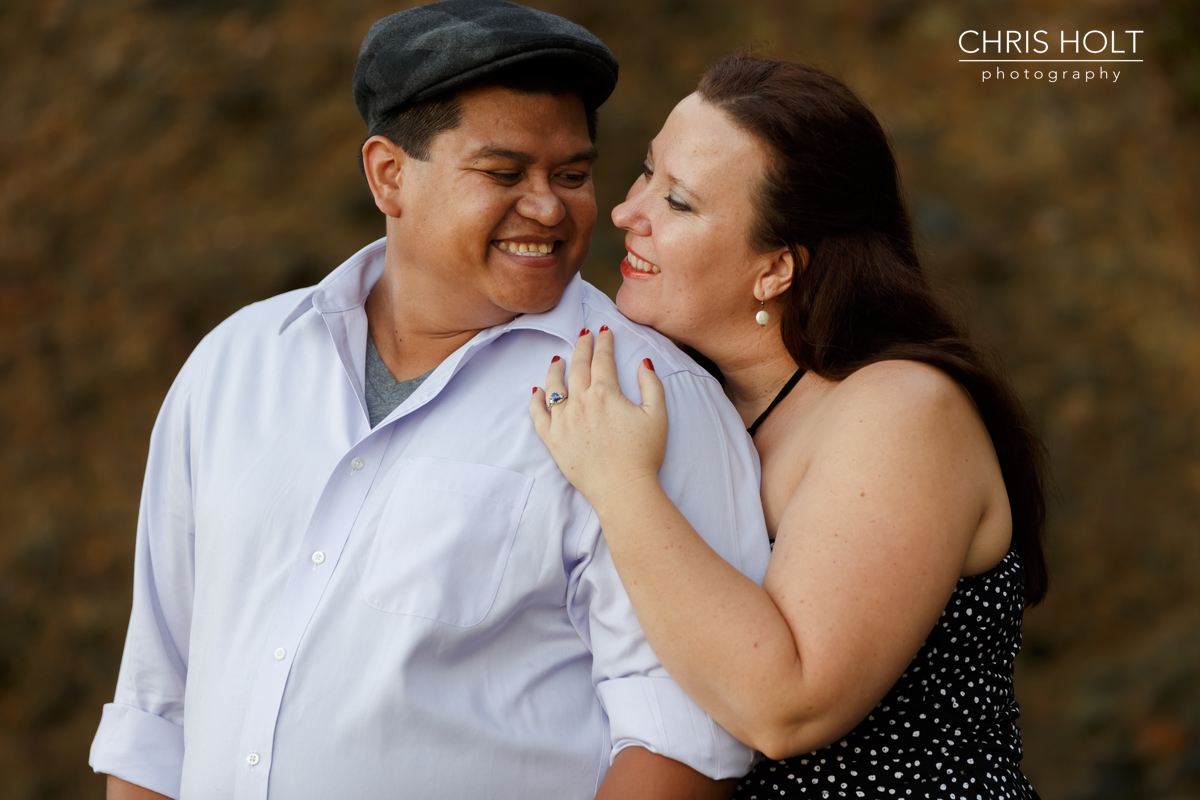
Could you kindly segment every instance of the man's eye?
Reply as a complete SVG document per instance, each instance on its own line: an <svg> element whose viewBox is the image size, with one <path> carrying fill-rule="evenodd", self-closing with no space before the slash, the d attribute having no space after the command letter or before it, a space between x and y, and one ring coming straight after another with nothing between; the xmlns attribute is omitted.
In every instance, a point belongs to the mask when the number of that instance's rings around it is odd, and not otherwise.
<svg viewBox="0 0 1200 800"><path fill-rule="evenodd" d="M489 171L487 174L502 183L509 184L514 184L519 181L521 177L521 173L517 172L495 171Z"/></svg>
<svg viewBox="0 0 1200 800"><path fill-rule="evenodd" d="M579 186L586 182L588 175L585 173L562 173L558 175L560 181L570 186Z"/></svg>
<svg viewBox="0 0 1200 800"><path fill-rule="evenodd" d="M673 195L668 195L665 198L670 208L675 211L684 212L690 212L691 210L690 206L680 199Z"/></svg>

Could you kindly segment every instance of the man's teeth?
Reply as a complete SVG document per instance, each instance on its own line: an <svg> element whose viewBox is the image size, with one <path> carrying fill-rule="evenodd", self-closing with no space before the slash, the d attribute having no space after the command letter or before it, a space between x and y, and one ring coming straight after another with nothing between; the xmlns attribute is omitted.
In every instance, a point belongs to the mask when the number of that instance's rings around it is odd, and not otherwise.
<svg viewBox="0 0 1200 800"><path fill-rule="evenodd" d="M660 274L660 268L656 265L641 259L632 253L627 251L627 262L634 268L640 271L656 274Z"/></svg>
<svg viewBox="0 0 1200 800"><path fill-rule="evenodd" d="M497 247L502 250L513 254L525 256L535 256L549 254L554 250L554 243L542 243L503 241L496 241Z"/></svg>

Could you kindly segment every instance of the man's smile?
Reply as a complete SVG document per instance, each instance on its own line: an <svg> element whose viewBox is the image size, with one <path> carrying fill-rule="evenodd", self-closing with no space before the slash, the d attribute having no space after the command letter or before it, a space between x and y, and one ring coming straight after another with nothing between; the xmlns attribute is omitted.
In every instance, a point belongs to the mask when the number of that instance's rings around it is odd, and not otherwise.
<svg viewBox="0 0 1200 800"><path fill-rule="evenodd" d="M550 255L556 252L563 243L561 239L550 239L542 237L524 237L520 238L492 240L492 245L503 252L523 258L536 258Z"/></svg>

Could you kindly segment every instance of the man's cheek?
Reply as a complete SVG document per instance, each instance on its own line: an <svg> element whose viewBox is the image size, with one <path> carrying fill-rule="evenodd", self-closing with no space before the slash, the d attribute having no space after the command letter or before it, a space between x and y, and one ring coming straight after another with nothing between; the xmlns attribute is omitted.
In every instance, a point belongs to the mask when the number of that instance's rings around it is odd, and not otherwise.
<svg viewBox="0 0 1200 800"><path fill-rule="evenodd" d="M595 225L598 216L597 207L593 196L589 193L586 197L576 199L569 207L575 225L580 234L585 237L590 234Z"/></svg>

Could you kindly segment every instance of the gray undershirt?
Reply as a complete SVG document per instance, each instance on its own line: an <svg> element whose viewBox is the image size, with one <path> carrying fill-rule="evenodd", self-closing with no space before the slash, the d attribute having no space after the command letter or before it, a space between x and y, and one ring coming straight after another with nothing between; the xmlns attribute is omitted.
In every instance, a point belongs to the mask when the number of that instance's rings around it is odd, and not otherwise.
<svg viewBox="0 0 1200 800"><path fill-rule="evenodd" d="M396 381L383 361L371 337L368 334L366 358L365 395L372 429L417 390L433 370L414 378L401 382Z"/></svg>

